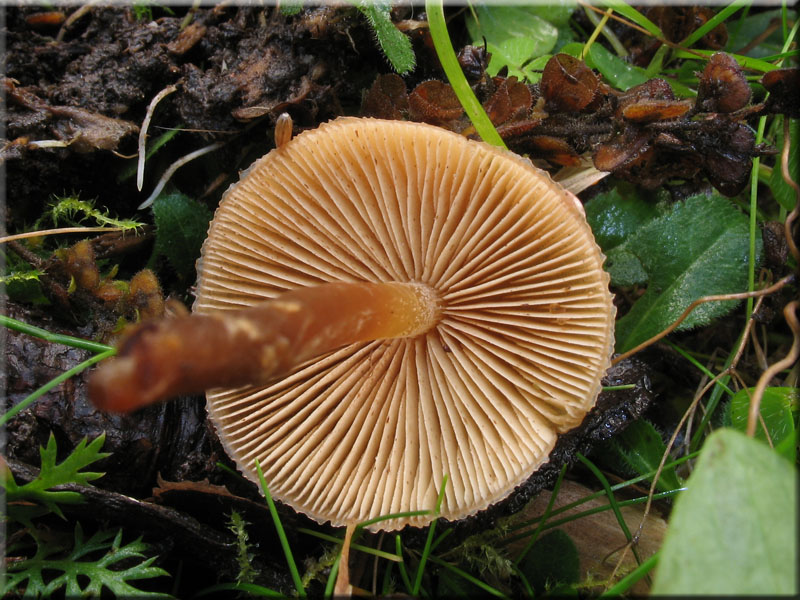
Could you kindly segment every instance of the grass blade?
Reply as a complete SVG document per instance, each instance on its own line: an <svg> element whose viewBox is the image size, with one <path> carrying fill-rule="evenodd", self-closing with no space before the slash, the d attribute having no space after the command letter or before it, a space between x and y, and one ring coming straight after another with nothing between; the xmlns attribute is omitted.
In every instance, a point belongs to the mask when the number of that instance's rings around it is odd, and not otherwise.
<svg viewBox="0 0 800 600"><path fill-rule="evenodd" d="M483 141L499 147L506 148L505 144L467 82L457 58L448 33L443 10L442 0L426 0L425 6L427 12L430 31L439 60L454 91Z"/></svg>
<svg viewBox="0 0 800 600"><path fill-rule="evenodd" d="M720 24L727 20L727 18L745 6L750 5L752 0L734 0L731 4L721 10L713 17L685 38L681 43L682 46L689 47L702 38L707 33L711 31Z"/></svg>
<svg viewBox="0 0 800 600"><path fill-rule="evenodd" d="M268 489L261 467L260 463L257 458L255 463L261 486L265 496L268 507L277 531L280 542L286 558L287 562L298 596L302 598L306 597L305 590L287 539L281 522L274 503Z"/></svg>
<svg viewBox="0 0 800 600"><path fill-rule="evenodd" d="M80 363L74 367L57 376L39 388L20 402L11 408L0 417L0 429L11 419L34 402L43 395L58 385L93 365L115 354L117 349L111 348L92 357Z"/></svg>
<svg viewBox="0 0 800 600"><path fill-rule="evenodd" d="M96 353L103 353L113 349L111 346L71 336L54 333L38 327L25 323L4 315L0 315L0 325L4 326L15 331L43 339L49 342L62 344L68 346L87 350Z"/></svg>
<svg viewBox="0 0 800 600"><path fill-rule="evenodd" d="M430 556L432 543L435 531L436 519L430 525L425 545L420 559L412 592L412 596L419 596L419 592L421 585L425 565ZM435 510L435 516L439 515L448 478L446 473L443 478Z"/></svg>

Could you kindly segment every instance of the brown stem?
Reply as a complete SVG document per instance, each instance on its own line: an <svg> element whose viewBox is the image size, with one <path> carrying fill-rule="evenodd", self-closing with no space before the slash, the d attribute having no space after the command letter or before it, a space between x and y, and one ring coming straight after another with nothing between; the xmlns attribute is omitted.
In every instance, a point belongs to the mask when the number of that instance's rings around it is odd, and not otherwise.
<svg viewBox="0 0 800 600"><path fill-rule="evenodd" d="M615 357L611 362L611 367L632 355L655 343L666 336L677 328L695 308L704 303L714 301L739 300L771 294L780 289L795 279L795 274L790 274L767 288L750 292L714 295L704 296L695 300L685 309L681 315L666 328L654 336L646 340L635 347Z"/></svg>
<svg viewBox="0 0 800 600"><path fill-rule="evenodd" d="M752 438L755 434L757 421L760 414L760 404L765 390L773 378L784 369L791 367L797 361L800 354L800 324L795 313L800 306L800 302L795 300L786 305L783 312L785 318L793 334L793 342L789 352L785 358L775 363L763 372L751 396L746 433Z"/></svg>
<svg viewBox="0 0 800 600"><path fill-rule="evenodd" d="M120 343L118 356L104 363L89 380L89 397L99 409L113 411L130 411L179 394L197 393L212 388L264 384L307 360L352 343L383 339L415 336L426 332L438 322L440 310L438 296L427 286L411 283L332 283L288 292L279 297L249 308L146 322L138 326Z"/></svg>

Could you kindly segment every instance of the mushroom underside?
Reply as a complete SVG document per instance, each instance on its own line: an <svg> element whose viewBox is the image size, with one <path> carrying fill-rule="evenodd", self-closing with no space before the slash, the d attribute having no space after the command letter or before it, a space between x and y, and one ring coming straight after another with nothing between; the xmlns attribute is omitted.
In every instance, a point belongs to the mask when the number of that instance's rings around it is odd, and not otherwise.
<svg viewBox="0 0 800 600"><path fill-rule="evenodd" d="M272 495L317 520L342 525L397 513L428 512L383 520L373 528L390 529L430 523L444 476L448 477L440 513L451 520L465 517L501 499L546 461L559 435L577 426L594 404L612 348L614 312L601 254L573 196L521 158L434 127L406 122L343 118L301 135L258 161L226 195L214 219L201 257L195 311L206 313L250 306L290 290L332 282L411 283L433 289L440 303L435 326L419 335L352 344L305 363L273 384L208 392L208 409L224 445L244 473L256 482L255 460L260 463Z"/></svg>

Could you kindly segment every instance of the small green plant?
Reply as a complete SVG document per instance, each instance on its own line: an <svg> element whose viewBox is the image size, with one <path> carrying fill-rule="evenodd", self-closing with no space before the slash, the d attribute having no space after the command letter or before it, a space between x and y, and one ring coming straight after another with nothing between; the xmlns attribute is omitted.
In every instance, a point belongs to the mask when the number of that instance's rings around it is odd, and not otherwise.
<svg viewBox="0 0 800 600"><path fill-rule="evenodd" d="M76 523L72 543L68 545L53 543L49 536L34 535L36 550L33 556L20 561L13 561L7 565L6 579L0 591L4 593L24 593L25 598L48 598L58 592L69 597L100 597L105 589L118 598L170 598L167 594L143 591L133 586L130 582L169 575L162 568L151 566L156 557L150 557L124 568L119 563L130 564L131 560L143 559L149 546L139 539L122 545L122 530L98 530L86 540L80 523ZM12 547L7 550L12 553L16 550Z"/></svg>
<svg viewBox="0 0 800 600"><path fill-rule="evenodd" d="M134 16L137 21L149 21L153 20L153 8L158 7L166 13L170 15L176 14L168 6L164 6L157 2L150 0L135 0L132 5Z"/></svg>
<svg viewBox="0 0 800 600"><path fill-rule="evenodd" d="M76 522L71 534L40 524L37 519L52 513L66 520L61 506L83 502L83 496L77 491L53 489L64 484L87 485L104 474L85 470L90 465L110 455L100 451L105 441L104 434L89 442L83 439L63 461L57 463L57 445L52 433L46 446L40 449L41 463L39 474L30 482L19 486L7 467L0 475L0 484L4 488L7 504L5 516L9 543L5 553L14 560L7 560L5 577L0 583L0 592L7 594L21 594L28 598L48 598L57 593L69 597L86 596L99 597L104 589L119 597L168 597L164 594L141 591L129 582L169 575L162 569L151 565L156 557L144 558L148 547L141 539L122 544L122 529L107 530L99 529L86 539L81 523Z"/></svg>
<svg viewBox="0 0 800 600"><path fill-rule="evenodd" d="M87 466L110 455L100 451L105 441L105 435L99 436L89 444L85 438L79 443L70 455L61 462L57 463L57 448L55 437L51 434L45 447L40 449L41 464L39 473L35 479L23 485L18 485L12 476L7 472L2 482L9 507L9 516L29 524L30 519L51 512L65 518L58 504L73 504L83 501L79 492L52 490L57 486L69 483L86 484L101 477L104 473L84 471Z"/></svg>
<svg viewBox="0 0 800 600"><path fill-rule="evenodd" d="M108 213L96 208L94 202L80 199L76 194L55 199L49 210L49 217L57 226L60 220L64 220L71 224L77 225L86 219L91 219L99 225L119 228L124 231L132 231L142 226L144 223L129 219L118 219L111 217Z"/></svg>
<svg viewBox="0 0 800 600"><path fill-rule="evenodd" d="M251 583L257 574L252 565L252 560L254 556L249 543L249 536L247 530L248 524L238 511L234 510L231 513L228 529L236 536L237 544L237 556L239 567L239 572L236 579L237 583Z"/></svg>
<svg viewBox="0 0 800 600"><path fill-rule="evenodd" d="M6 273L0 276L0 286L4 287L9 297L17 301L35 304L45 304L49 302L42 292L40 278L44 273L41 269L32 268L21 260L15 259L13 254L6 254Z"/></svg>

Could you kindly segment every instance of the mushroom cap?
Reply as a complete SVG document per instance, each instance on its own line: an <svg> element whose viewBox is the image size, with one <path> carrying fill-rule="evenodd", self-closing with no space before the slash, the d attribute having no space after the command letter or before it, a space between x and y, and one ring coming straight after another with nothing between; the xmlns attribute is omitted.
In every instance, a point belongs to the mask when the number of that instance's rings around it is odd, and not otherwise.
<svg viewBox="0 0 800 600"><path fill-rule="evenodd" d="M504 498L547 460L558 435L578 426L594 404L613 348L614 310L603 260L577 198L521 157L442 129L420 123L341 117L302 134L260 159L227 191L213 221L199 261L196 311L203 313L245 307L301 287L330 282L413 282L429 285L442 299L441 319L433 329L415 337L352 344L304 364L272 385L208 391L208 410L226 450L246 476L257 482L255 459L259 461L273 496L318 521L340 526L399 512L430 511L422 515L394 517L371 526L387 530L430 523L444 476L449 477L439 515L449 519L462 519Z"/></svg>

